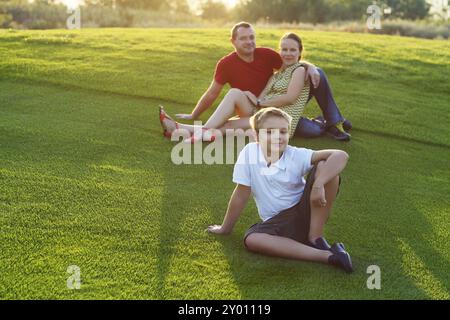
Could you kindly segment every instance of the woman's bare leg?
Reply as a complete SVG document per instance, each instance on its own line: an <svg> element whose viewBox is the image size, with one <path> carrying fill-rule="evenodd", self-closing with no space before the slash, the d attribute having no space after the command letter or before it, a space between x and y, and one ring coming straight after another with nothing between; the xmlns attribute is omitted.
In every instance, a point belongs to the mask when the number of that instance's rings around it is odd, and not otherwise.
<svg viewBox="0 0 450 320"><path fill-rule="evenodd" d="M242 117L250 117L253 113L254 107L243 92L239 89L231 88L215 111L208 120L201 128L216 129L221 129L226 124L229 119L235 115L238 115ZM197 129L198 131L199 126L178 123L179 129L185 129L192 133ZM169 131L173 131L176 127L175 120L165 120L164 124ZM230 128L237 128L233 126L240 124L239 122L235 122ZM247 124L244 120L242 123Z"/></svg>
<svg viewBox="0 0 450 320"><path fill-rule="evenodd" d="M328 257L332 255L331 251L320 250L313 248L289 238L260 233L252 233L247 237L245 241L247 248L251 251L267 255L291 259L302 260L315 261L324 263L328 263Z"/></svg>
<svg viewBox="0 0 450 320"><path fill-rule="evenodd" d="M229 119L235 115L239 115L241 118L245 116L250 117L254 111L254 107L245 94L241 90L232 88L226 95L215 111L204 125L207 128L219 128L223 126Z"/></svg>
<svg viewBox="0 0 450 320"><path fill-rule="evenodd" d="M241 118L237 118L229 119L223 126L219 128L223 134L224 132L225 134L225 130L230 129L241 129L246 130L251 128L250 123L250 117L243 117Z"/></svg>

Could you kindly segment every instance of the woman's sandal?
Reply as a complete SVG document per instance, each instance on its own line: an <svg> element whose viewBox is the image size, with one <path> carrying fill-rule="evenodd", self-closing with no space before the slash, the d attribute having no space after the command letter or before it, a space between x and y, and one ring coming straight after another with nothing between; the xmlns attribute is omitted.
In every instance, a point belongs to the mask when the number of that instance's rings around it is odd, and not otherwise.
<svg viewBox="0 0 450 320"><path fill-rule="evenodd" d="M166 113L163 108L164 107L160 105L159 108L159 117L161 125L163 129L163 136L169 139L171 138L173 131L171 132L166 129L164 124L163 121L166 120L170 120L174 122L175 122L176 129L179 129L179 124L166 114Z"/></svg>

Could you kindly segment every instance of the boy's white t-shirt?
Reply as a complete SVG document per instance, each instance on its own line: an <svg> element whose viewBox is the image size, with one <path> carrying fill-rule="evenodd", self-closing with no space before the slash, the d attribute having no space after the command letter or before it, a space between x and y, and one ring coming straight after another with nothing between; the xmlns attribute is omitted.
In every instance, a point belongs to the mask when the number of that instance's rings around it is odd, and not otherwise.
<svg viewBox="0 0 450 320"><path fill-rule="evenodd" d="M238 159L234 167L233 178L234 183L245 185L250 187L257 206L260 217L264 222L284 210L292 207L300 201L305 185L305 181L304 176L312 169L311 159L314 151L310 149L300 148L288 145L279 160L268 168L260 144L256 142L246 145L239 154Z"/></svg>

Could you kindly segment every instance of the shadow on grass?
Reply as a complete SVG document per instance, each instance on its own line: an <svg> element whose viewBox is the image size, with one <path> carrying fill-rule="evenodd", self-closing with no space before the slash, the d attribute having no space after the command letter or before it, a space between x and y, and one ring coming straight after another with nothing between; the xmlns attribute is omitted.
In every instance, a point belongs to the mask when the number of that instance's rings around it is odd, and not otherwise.
<svg viewBox="0 0 450 320"><path fill-rule="evenodd" d="M429 168L429 177L418 177L411 182L421 187L416 192L406 193L403 189L399 194L400 198L405 199L397 205L408 215L401 217L394 217L392 227L392 238L395 238L397 253L401 258L398 262L403 272L418 290L422 291L427 299L450 299L450 279L448 274L450 266L448 255L450 248L446 239L441 237L437 232L448 225L448 221L436 221L433 216L441 207L442 196L441 192L431 193L430 190L447 190L444 194L448 194L448 186L444 183L434 181L430 178L434 173L434 168ZM420 210L417 206L418 202L429 210ZM434 220L434 224L430 224L430 220Z"/></svg>
<svg viewBox="0 0 450 320"><path fill-rule="evenodd" d="M189 213L185 208L189 208L188 203L185 206L176 204L179 200L179 191L180 185L177 181L177 171L168 167L164 174L164 180L166 184L161 200L160 226L157 244L157 251L156 255L158 263L157 268L157 281L156 286L158 299L167 299L169 294L169 287L172 286L168 283L171 263L173 258L178 252L176 245L180 240L181 225Z"/></svg>

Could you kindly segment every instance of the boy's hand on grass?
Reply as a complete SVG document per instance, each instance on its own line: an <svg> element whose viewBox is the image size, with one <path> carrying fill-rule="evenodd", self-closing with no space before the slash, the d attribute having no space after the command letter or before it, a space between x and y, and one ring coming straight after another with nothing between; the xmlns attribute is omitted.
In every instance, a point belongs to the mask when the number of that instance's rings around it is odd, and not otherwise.
<svg viewBox="0 0 450 320"><path fill-rule="evenodd" d="M210 225L206 230L207 232L217 234L227 234L230 233L223 229L221 225Z"/></svg>
<svg viewBox="0 0 450 320"><path fill-rule="evenodd" d="M314 204L321 207L325 207L327 203L325 196L325 191L324 186L315 186L313 185L310 197L310 199L313 203Z"/></svg>

